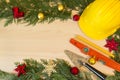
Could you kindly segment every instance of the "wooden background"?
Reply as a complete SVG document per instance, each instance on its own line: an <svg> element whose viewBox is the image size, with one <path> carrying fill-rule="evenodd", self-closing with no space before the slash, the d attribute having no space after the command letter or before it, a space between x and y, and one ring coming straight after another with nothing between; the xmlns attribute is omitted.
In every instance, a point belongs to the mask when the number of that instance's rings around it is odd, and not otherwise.
<svg viewBox="0 0 120 80"><path fill-rule="evenodd" d="M67 60L73 65L68 57L65 55L64 50L67 49L72 51L80 55L82 55L82 53L75 47L69 43L70 38L74 37L75 34L78 34L88 39L98 45L104 48L103 46L105 45L105 40L96 41L89 38L82 33L79 28L78 23L71 20L69 20L64 22L58 21L56 21L52 23L48 24L46 23L42 24L38 24L35 26L27 26L24 24L12 24L6 27L4 27L4 21L1 21L0 24L1 25L0 30L0 69L4 71L11 72L13 72L15 67L14 63L20 61L22 61L22 59L31 58L38 60L43 59L52 59L59 58ZM98 63L93 66L95 67L103 72L107 74L113 74L113 70L107 67L102 65L99 63Z"/></svg>

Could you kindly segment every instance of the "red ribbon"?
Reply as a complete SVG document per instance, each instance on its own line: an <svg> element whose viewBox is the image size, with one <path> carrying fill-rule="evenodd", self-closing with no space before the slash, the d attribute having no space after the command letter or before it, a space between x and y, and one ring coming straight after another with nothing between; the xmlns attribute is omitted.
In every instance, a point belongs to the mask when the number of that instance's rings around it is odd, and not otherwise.
<svg viewBox="0 0 120 80"><path fill-rule="evenodd" d="M13 7L13 10L12 8L14 18L17 18L24 17L24 12L20 12L18 7Z"/></svg>

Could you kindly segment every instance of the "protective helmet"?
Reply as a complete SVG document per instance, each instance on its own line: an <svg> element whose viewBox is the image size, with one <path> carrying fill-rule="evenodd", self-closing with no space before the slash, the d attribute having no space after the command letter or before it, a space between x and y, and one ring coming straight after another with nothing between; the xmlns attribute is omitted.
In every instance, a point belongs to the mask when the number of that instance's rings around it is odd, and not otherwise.
<svg viewBox="0 0 120 80"><path fill-rule="evenodd" d="M95 0L95 1L88 5L84 11L83 12L78 22L79 24L80 29L89 37L97 40L104 39L111 35L112 34L119 28L120 28L120 0Z"/></svg>

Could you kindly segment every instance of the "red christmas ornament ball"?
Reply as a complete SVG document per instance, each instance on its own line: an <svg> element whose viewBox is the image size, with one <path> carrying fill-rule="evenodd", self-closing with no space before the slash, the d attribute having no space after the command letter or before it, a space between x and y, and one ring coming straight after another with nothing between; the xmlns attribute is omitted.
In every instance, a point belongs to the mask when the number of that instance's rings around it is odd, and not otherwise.
<svg viewBox="0 0 120 80"><path fill-rule="evenodd" d="M79 69L76 67L72 67L70 70L70 71L73 75L77 75L79 73Z"/></svg>
<svg viewBox="0 0 120 80"><path fill-rule="evenodd" d="M78 21L80 17L77 13L76 15L73 16L73 20L76 21Z"/></svg>

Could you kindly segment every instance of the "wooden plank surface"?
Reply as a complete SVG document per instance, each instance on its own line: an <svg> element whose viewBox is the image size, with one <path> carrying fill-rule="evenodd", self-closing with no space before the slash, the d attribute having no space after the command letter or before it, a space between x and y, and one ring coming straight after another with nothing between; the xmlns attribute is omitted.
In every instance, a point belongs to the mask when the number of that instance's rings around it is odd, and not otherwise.
<svg viewBox="0 0 120 80"><path fill-rule="evenodd" d="M65 55L64 50L67 49L72 51L80 55L82 55L80 51L72 45L69 42L70 38L74 37L75 34L78 34L84 37L98 45L104 48L105 40L101 40L99 41L93 40L84 35L80 30L78 26L78 23L70 20L64 22L56 21L50 24L45 23L43 24L38 24L35 26L26 26L23 24L12 24L7 27L4 27L4 22L3 20L0 24L1 25L0 30L0 66L1 64L0 69L8 72L12 72L14 70L15 66L14 67L14 62L22 61L22 59L28 58L32 58L38 60L42 58L43 59L52 59L59 58L67 60L72 64L68 57ZM103 72L107 74L113 74L113 70L105 66L100 65L102 64L97 63L97 64L93 66L95 67ZM85 56L84 54L83 56Z"/></svg>

